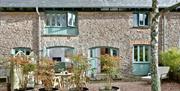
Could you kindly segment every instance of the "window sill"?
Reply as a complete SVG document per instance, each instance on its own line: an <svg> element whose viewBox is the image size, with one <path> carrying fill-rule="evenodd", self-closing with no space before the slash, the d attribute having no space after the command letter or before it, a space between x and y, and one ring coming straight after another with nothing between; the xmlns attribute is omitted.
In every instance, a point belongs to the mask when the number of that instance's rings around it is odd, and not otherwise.
<svg viewBox="0 0 180 91"><path fill-rule="evenodd" d="M45 28L77 28L77 26L72 27L70 26L65 27L55 26L45 26Z"/></svg>
<svg viewBox="0 0 180 91"><path fill-rule="evenodd" d="M46 37L74 37L78 36L78 34L76 35L69 35L57 34L44 34L41 36Z"/></svg>
<svg viewBox="0 0 180 91"><path fill-rule="evenodd" d="M64 28L60 27L62 28L58 27L60 28L50 27L52 28L47 27L49 28L45 28L43 32L43 35L46 36L77 36L79 34L78 29L73 27L73 28L68 27Z"/></svg>
<svg viewBox="0 0 180 91"><path fill-rule="evenodd" d="M149 61L146 62L142 61L140 62L133 62L133 64L149 64L151 62Z"/></svg>
<svg viewBox="0 0 180 91"><path fill-rule="evenodd" d="M131 28L140 29L150 29L150 26L134 26Z"/></svg>

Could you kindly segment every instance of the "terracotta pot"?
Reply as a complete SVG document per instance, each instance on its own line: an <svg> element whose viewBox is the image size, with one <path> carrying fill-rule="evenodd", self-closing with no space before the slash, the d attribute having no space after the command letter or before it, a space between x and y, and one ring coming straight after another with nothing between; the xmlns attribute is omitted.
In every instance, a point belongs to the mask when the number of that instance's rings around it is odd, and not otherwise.
<svg viewBox="0 0 180 91"><path fill-rule="evenodd" d="M40 88L39 91L59 91L58 88L52 88L52 90L47 90L44 88Z"/></svg>
<svg viewBox="0 0 180 91"><path fill-rule="evenodd" d="M99 91L120 91L120 88L115 86L112 86L112 89L107 89L104 87L100 88Z"/></svg>
<svg viewBox="0 0 180 91"><path fill-rule="evenodd" d="M30 87L27 87L29 88L25 88L27 89L25 90L21 88L20 89L16 89L13 91L34 91L34 88Z"/></svg>
<svg viewBox="0 0 180 91"><path fill-rule="evenodd" d="M90 90L86 87L82 87L80 91L88 91ZM70 88L69 91L78 91L78 89L76 88Z"/></svg>

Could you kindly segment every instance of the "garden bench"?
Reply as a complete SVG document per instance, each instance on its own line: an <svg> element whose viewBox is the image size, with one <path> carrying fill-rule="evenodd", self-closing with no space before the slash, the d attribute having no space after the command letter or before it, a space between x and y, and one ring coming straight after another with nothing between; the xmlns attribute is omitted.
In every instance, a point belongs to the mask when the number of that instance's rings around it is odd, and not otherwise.
<svg viewBox="0 0 180 91"><path fill-rule="evenodd" d="M160 66L162 67L158 67L158 75L160 79L160 80L168 78L168 74L170 67L166 67L168 66L164 67ZM151 73L148 73L148 76L146 76L140 77L144 80L151 81Z"/></svg>

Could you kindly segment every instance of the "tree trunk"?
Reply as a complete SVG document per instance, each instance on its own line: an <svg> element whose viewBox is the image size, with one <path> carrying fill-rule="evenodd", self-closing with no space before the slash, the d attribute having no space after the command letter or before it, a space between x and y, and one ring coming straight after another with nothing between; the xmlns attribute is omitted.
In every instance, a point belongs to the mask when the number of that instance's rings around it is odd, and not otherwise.
<svg viewBox="0 0 180 91"><path fill-rule="evenodd" d="M161 91L160 79L158 75L157 69L158 65L158 44L159 28L159 14L158 16L159 12L158 5L158 1L156 0L152 0L152 20L151 24L152 22L151 31L151 48L152 54L151 69L151 74L152 72L151 77L152 79L151 80L152 84L151 82L151 87L152 91Z"/></svg>
<svg viewBox="0 0 180 91"><path fill-rule="evenodd" d="M11 62L10 67L10 79L11 91L14 91L14 62Z"/></svg>

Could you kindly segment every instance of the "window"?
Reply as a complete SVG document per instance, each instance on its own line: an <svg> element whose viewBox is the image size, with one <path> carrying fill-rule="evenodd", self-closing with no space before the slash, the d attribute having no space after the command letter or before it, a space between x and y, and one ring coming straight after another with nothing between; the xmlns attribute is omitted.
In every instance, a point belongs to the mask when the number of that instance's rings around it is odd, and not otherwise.
<svg viewBox="0 0 180 91"><path fill-rule="evenodd" d="M31 49L29 48L17 47L19 48L13 48L12 51L13 56L14 55L18 53L20 51L22 51L24 54L29 55L31 53Z"/></svg>
<svg viewBox="0 0 180 91"><path fill-rule="evenodd" d="M45 20L46 24L44 34L57 35L77 35L77 23L76 14L73 12L67 12L63 11L65 12L47 12L46 15L46 22Z"/></svg>
<svg viewBox="0 0 180 91"><path fill-rule="evenodd" d="M133 58L134 62L146 62L150 61L150 58L151 50L149 45L134 45L133 50Z"/></svg>
<svg viewBox="0 0 180 91"><path fill-rule="evenodd" d="M148 13L144 13L140 12L138 13L134 13L133 16L133 26L136 27L142 27L140 26L144 27L142 26L148 26L149 24L149 17Z"/></svg>
<svg viewBox="0 0 180 91"><path fill-rule="evenodd" d="M69 62L70 61L70 57L74 54L74 48L68 47L54 47L46 49L48 50L48 54L47 52L48 56L49 57L55 60L63 62Z"/></svg>
<svg viewBox="0 0 180 91"><path fill-rule="evenodd" d="M57 61L57 64L55 66L55 72L59 72L64 71L66 70L70 72L72 67L72 61L70 59L74 53L74 48L68 47L50 47L52 48L48 48L47 51L46 49L48 57L52 58L54 61Z"/></svg>

